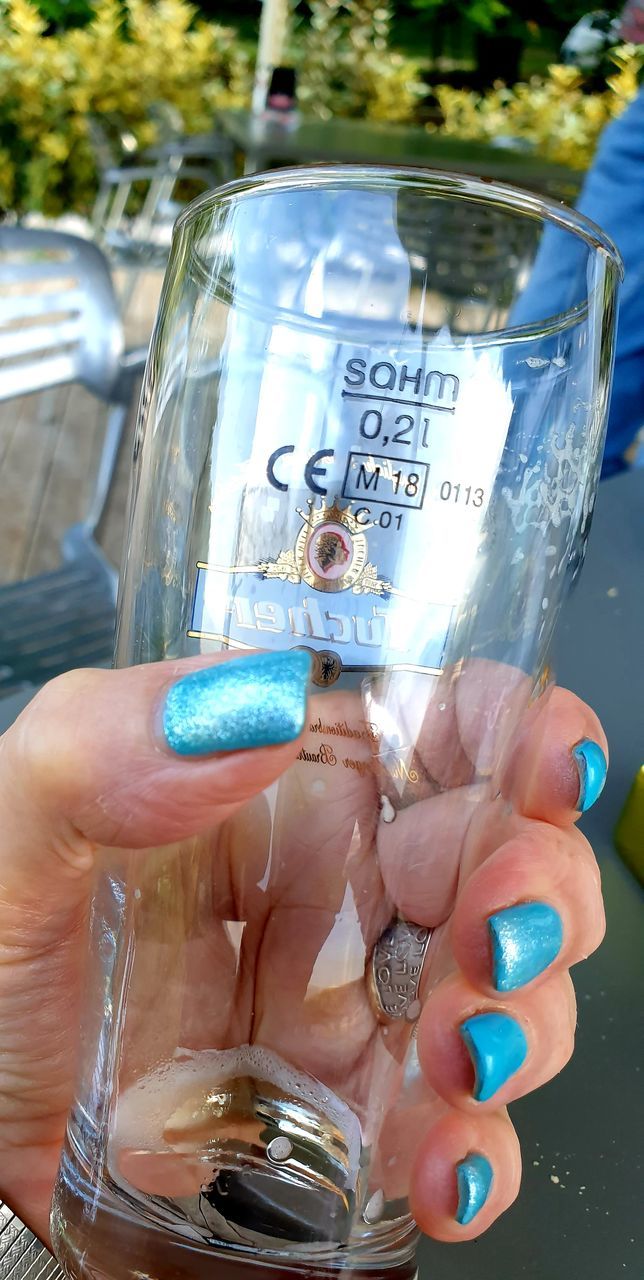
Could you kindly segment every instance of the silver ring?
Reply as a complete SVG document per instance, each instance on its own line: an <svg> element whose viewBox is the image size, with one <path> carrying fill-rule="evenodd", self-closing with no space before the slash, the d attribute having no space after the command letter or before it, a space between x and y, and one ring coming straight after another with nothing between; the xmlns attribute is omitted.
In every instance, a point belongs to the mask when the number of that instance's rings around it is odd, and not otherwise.
<svg viewBox="0 0 644 1280"><path fill-rule="evenodd" d="M367 983L373 1009L379 1021L402 1020L413 1022L418 1018L421 1010L419 991L422 972L432 934L431 929L398 918L385 929L376 943L367 968Z"/></svg>

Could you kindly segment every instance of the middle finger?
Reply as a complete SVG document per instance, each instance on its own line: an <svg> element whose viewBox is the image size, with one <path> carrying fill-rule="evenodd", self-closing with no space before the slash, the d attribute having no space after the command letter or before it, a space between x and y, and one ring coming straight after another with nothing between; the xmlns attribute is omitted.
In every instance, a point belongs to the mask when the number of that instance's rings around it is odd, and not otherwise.
<svg viewBox="0 0 644 1280"><path fill-rule="evenodd" d="M575 828L563 830L524 820L511 837L474 870L460 891L452 920L450 935L454 958L469 983L484 994L508 993L532 983L546 981L549 975L587 957L602 941L605 925L599 869L587 839Z"/></svg>

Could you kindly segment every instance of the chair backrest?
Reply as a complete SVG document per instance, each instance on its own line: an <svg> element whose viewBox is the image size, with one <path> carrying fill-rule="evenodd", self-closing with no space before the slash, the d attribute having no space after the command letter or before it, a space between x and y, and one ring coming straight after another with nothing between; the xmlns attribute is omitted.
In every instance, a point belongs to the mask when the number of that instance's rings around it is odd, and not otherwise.
<svg viewBox="0 0 644 1280"><path fill-rule="evenodd" d="M107 259L95 245L74 235L17 227L0 227L0 400L72 382L79 382L107 402L117 397L123 344L122 326Z"/></svg>
<svg viewBox="0 0 644 1280"><path fill-rule="evenodd" d="M430 263L436 291L440 294L442 313L440 323L448 324L453 333L470 334L472 322L472 307L476 307L476 322L482 331L492 319L500 327L507 322L517 277L521 270L530 271L539 230L539 224L527 218L510 219L503 210L480 209L473 203L463 200L458 207L451 201L431 201L423 212L414 194L408 199L403 191L397 203L397 230L403 243L422 274Z"/></svg>

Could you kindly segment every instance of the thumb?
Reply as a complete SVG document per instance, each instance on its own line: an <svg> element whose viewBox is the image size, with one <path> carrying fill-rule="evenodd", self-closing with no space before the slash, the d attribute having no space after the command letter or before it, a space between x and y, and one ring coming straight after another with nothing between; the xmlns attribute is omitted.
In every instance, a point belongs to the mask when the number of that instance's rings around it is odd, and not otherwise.
<svg viewBox="0 0 644 1280"><path fill-rule="evenodd" d="M2 845L0 849L0 942L5 910L15 917L21 906L38 915L72 907L85 892L98 845L141 849L184 839L221 822L243 802L272 783L297 758L297 739L304 726L310 658L301 650L173 661L113 671L85 670L68 673L45 686L0 741L0 813L2 817Z"/></svg>

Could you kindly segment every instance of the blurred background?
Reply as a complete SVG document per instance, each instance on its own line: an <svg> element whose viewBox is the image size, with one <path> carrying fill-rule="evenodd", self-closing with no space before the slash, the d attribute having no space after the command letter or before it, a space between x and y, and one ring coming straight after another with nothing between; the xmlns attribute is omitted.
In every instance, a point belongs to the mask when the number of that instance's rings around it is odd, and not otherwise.
<svg viewBox="0 0 644 1280"><path fill-rule="evenodd" d="M291 163L338 162L425 166L507 181L581 208L613 235L627 265L604 475L622 471L644 458L644 268L638 228L644 221L644 0L588 11L583 0L374 0L105 0L3 0L0 9L0 603L7 611L0 633L0 698L82 662L109 661L136 403L175 220L188 201L238 175ZM458 255L475 291L494 254L510 252L458 237ZM568 264L551 261L543 271L544 306L556 309ZM51 635L52 607L58 620L55 645Z"/></svg>
<svg viewBox="0 0 644 1280"><path fill-rule="evenodd" d="M98 144L96 120L114 148L143 149L165 139L169 132L199 133L212 128L220 110L250 105L263 10L268 39L268 61L295 69L300 112L315 119L348 118L419 126L451 139L512 143L549 160L581 170L589 163L601 129L633 97L644 56L644 14L622 19L623 4L590 13L582 0L561 5L557 0L377 0L266 0L202 0L200 6L176 0L6 0L0 19L0 202L8 211L90 214L105 154Z"/></svg>

